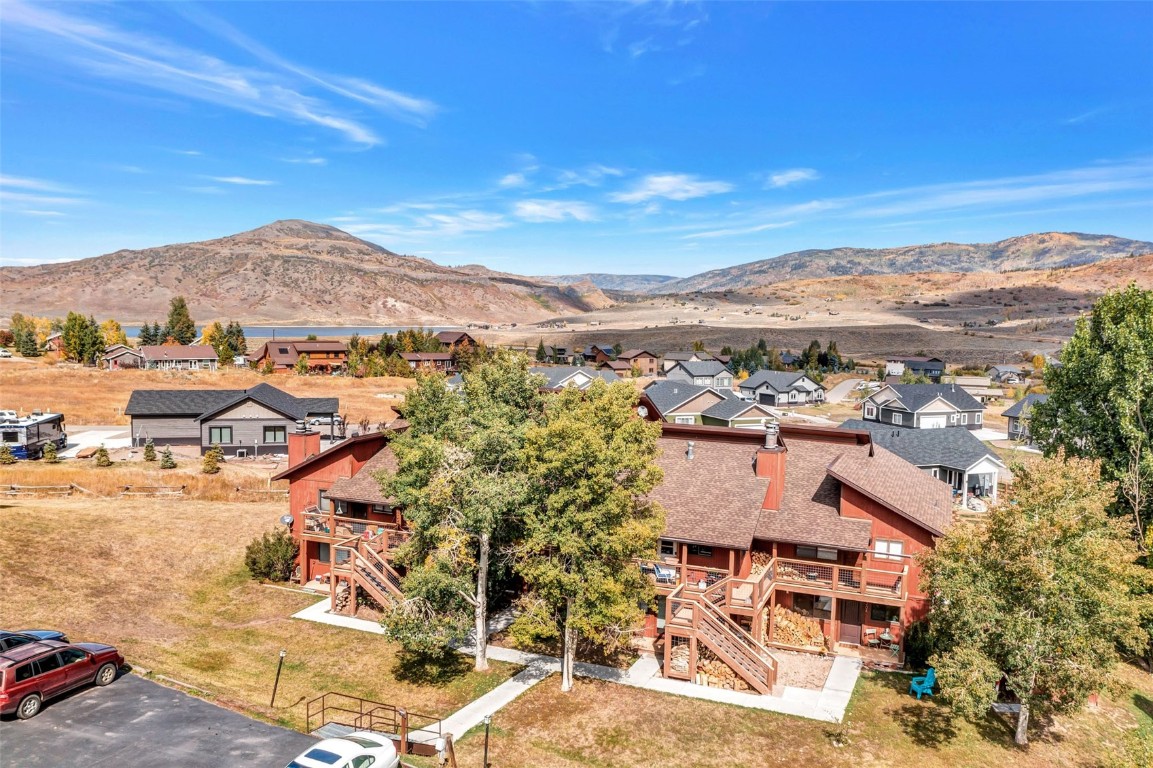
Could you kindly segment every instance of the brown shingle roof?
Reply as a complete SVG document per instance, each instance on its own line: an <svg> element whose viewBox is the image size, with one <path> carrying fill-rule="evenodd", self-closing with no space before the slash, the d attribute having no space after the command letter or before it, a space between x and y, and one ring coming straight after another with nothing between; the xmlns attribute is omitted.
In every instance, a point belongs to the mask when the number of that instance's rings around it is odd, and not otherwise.
<svg viewBox="0 0 1153 768"><path fill-rule="evenodd" d="M168 360L209 359L213 360L217 359L217 354L214 348L208 345L146 345L139 348L140 353L148 360Z"/></svg>
<svg viewBox="0 0 1153 768"><path fill-rule="evenodd" d="M868 455L868 446L861 446L790 438L782 440L787 450L784 487L780 510L764 510L754 533L757 538L805 544L829 546L841 549L868 550L870 541L871 521L841 517L839 512L840 490L838 482L828 475L827 467L843 455Z"/></svg>
<svg viewBox="0 0 1153 768"><path fill-rule="evenodd" d="M872 455L846 452L829 465L829 473L841 481L917 523L936 535L942 535L951 522L952 504L950 487L880 446L874 445Z"/></svg>
<svg viewBox="0 0 1153 768"><path fill-rule="evenodd" d="M617 356L618 360L631 360L638 357L647 357L658 358L660 356L643 349L630 349L624 351L619 355Z"/></svg>
<svg viewBox="0 0 1153 768"><path fill-rule="evenodd" d="M733 443L710 440L694 440L694 459L686 459L687 439L662 438L658 441L661 453L657 461L664 471L663 482L650 493L650 498L660 503L667 511L665 536L678 540L745 549L750 547L768 485L768 479L755 477L752 461L757 446L747 443Z"/></svg>
<svg viewBox="0 0 1153 768"><path fill-rule="evenodd" d="M327 491L328 498L374 504L385 504L393 501L382 493L379 483L374 475L382 469L394 474L397 469L397 463L395 455L390 447L386 445L364 464L353 477L337 479Z"/></svg>

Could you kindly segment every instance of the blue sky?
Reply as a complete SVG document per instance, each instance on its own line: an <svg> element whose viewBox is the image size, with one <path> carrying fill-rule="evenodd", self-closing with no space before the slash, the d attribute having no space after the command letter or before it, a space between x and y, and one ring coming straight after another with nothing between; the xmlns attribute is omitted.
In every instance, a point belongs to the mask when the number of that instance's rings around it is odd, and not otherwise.
<svg viewBox="0 0 1153 768"><path fill-rule="evenodd" d="M981 242L1037 231L1082 231L1153 240L1153 3L722 3L245 3L164 4L4 0L0 10L0 264L30 264L227 235L287 217L327 222L393 250L452 265L474 263L517 273L640 272L685 275L807 248L878 247L940 241Z"/></svg>

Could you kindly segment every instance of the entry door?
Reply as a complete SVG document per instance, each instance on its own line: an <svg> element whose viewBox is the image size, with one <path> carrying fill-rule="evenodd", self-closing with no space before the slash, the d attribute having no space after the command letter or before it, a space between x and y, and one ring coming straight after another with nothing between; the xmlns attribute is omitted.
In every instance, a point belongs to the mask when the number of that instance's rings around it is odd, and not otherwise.
<svg viewBox="0 0 1153 768"><path fill-rule="evenodd" d="M863 616L863 604L857 601L845 600L839 602L839 617L840 627L838 639L840 643L861 644L861 631Z"/></svg>

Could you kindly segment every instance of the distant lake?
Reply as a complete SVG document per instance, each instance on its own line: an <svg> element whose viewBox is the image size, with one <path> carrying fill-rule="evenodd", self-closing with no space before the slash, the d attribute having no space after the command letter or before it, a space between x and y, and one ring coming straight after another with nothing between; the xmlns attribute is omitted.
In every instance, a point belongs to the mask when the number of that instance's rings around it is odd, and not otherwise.
<svg viewBox="0 0 1153 768"><path fill-rule="evenodd" d="M332 337L349 337L355 334L366 337L379 336L386 332L393 334L413 326L386 327L382 326L243 326L245 339L303 339L310 335L315 335L320 339ZM138 338L141 325L125 325L124 332L131 338ZM455 330L459 328L455 326L432 326L424 329L435 333L446 330ZM197 327L198 334L203 332L204 327Z"/></svg>

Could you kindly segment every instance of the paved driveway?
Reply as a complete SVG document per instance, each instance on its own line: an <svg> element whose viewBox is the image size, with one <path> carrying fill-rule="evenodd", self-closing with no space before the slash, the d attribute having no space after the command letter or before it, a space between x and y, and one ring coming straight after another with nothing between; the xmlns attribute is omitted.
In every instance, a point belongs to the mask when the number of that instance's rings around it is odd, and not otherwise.
<svg viewBox="0 0 1153 768"><path fill-rule="evenodd" d="M134 675L125 675L105 688L90 687L66 697L46 703L41 713L27 722L5 718L0 724L0 767L35 766L42 768L98 766L109 768L130 768L165 765L186 768L217 768L257 766L264 768L281 768L316 740L306 735L263 723Z"/></svg>
<svg viewBox="0 0 1153 768"><path fill-rule="evenodd" d="M851 378L839 383L826 393L826 401L830 403L839 403L853 391L857 385L863 382L863 379L855 378Z"/></svg>

